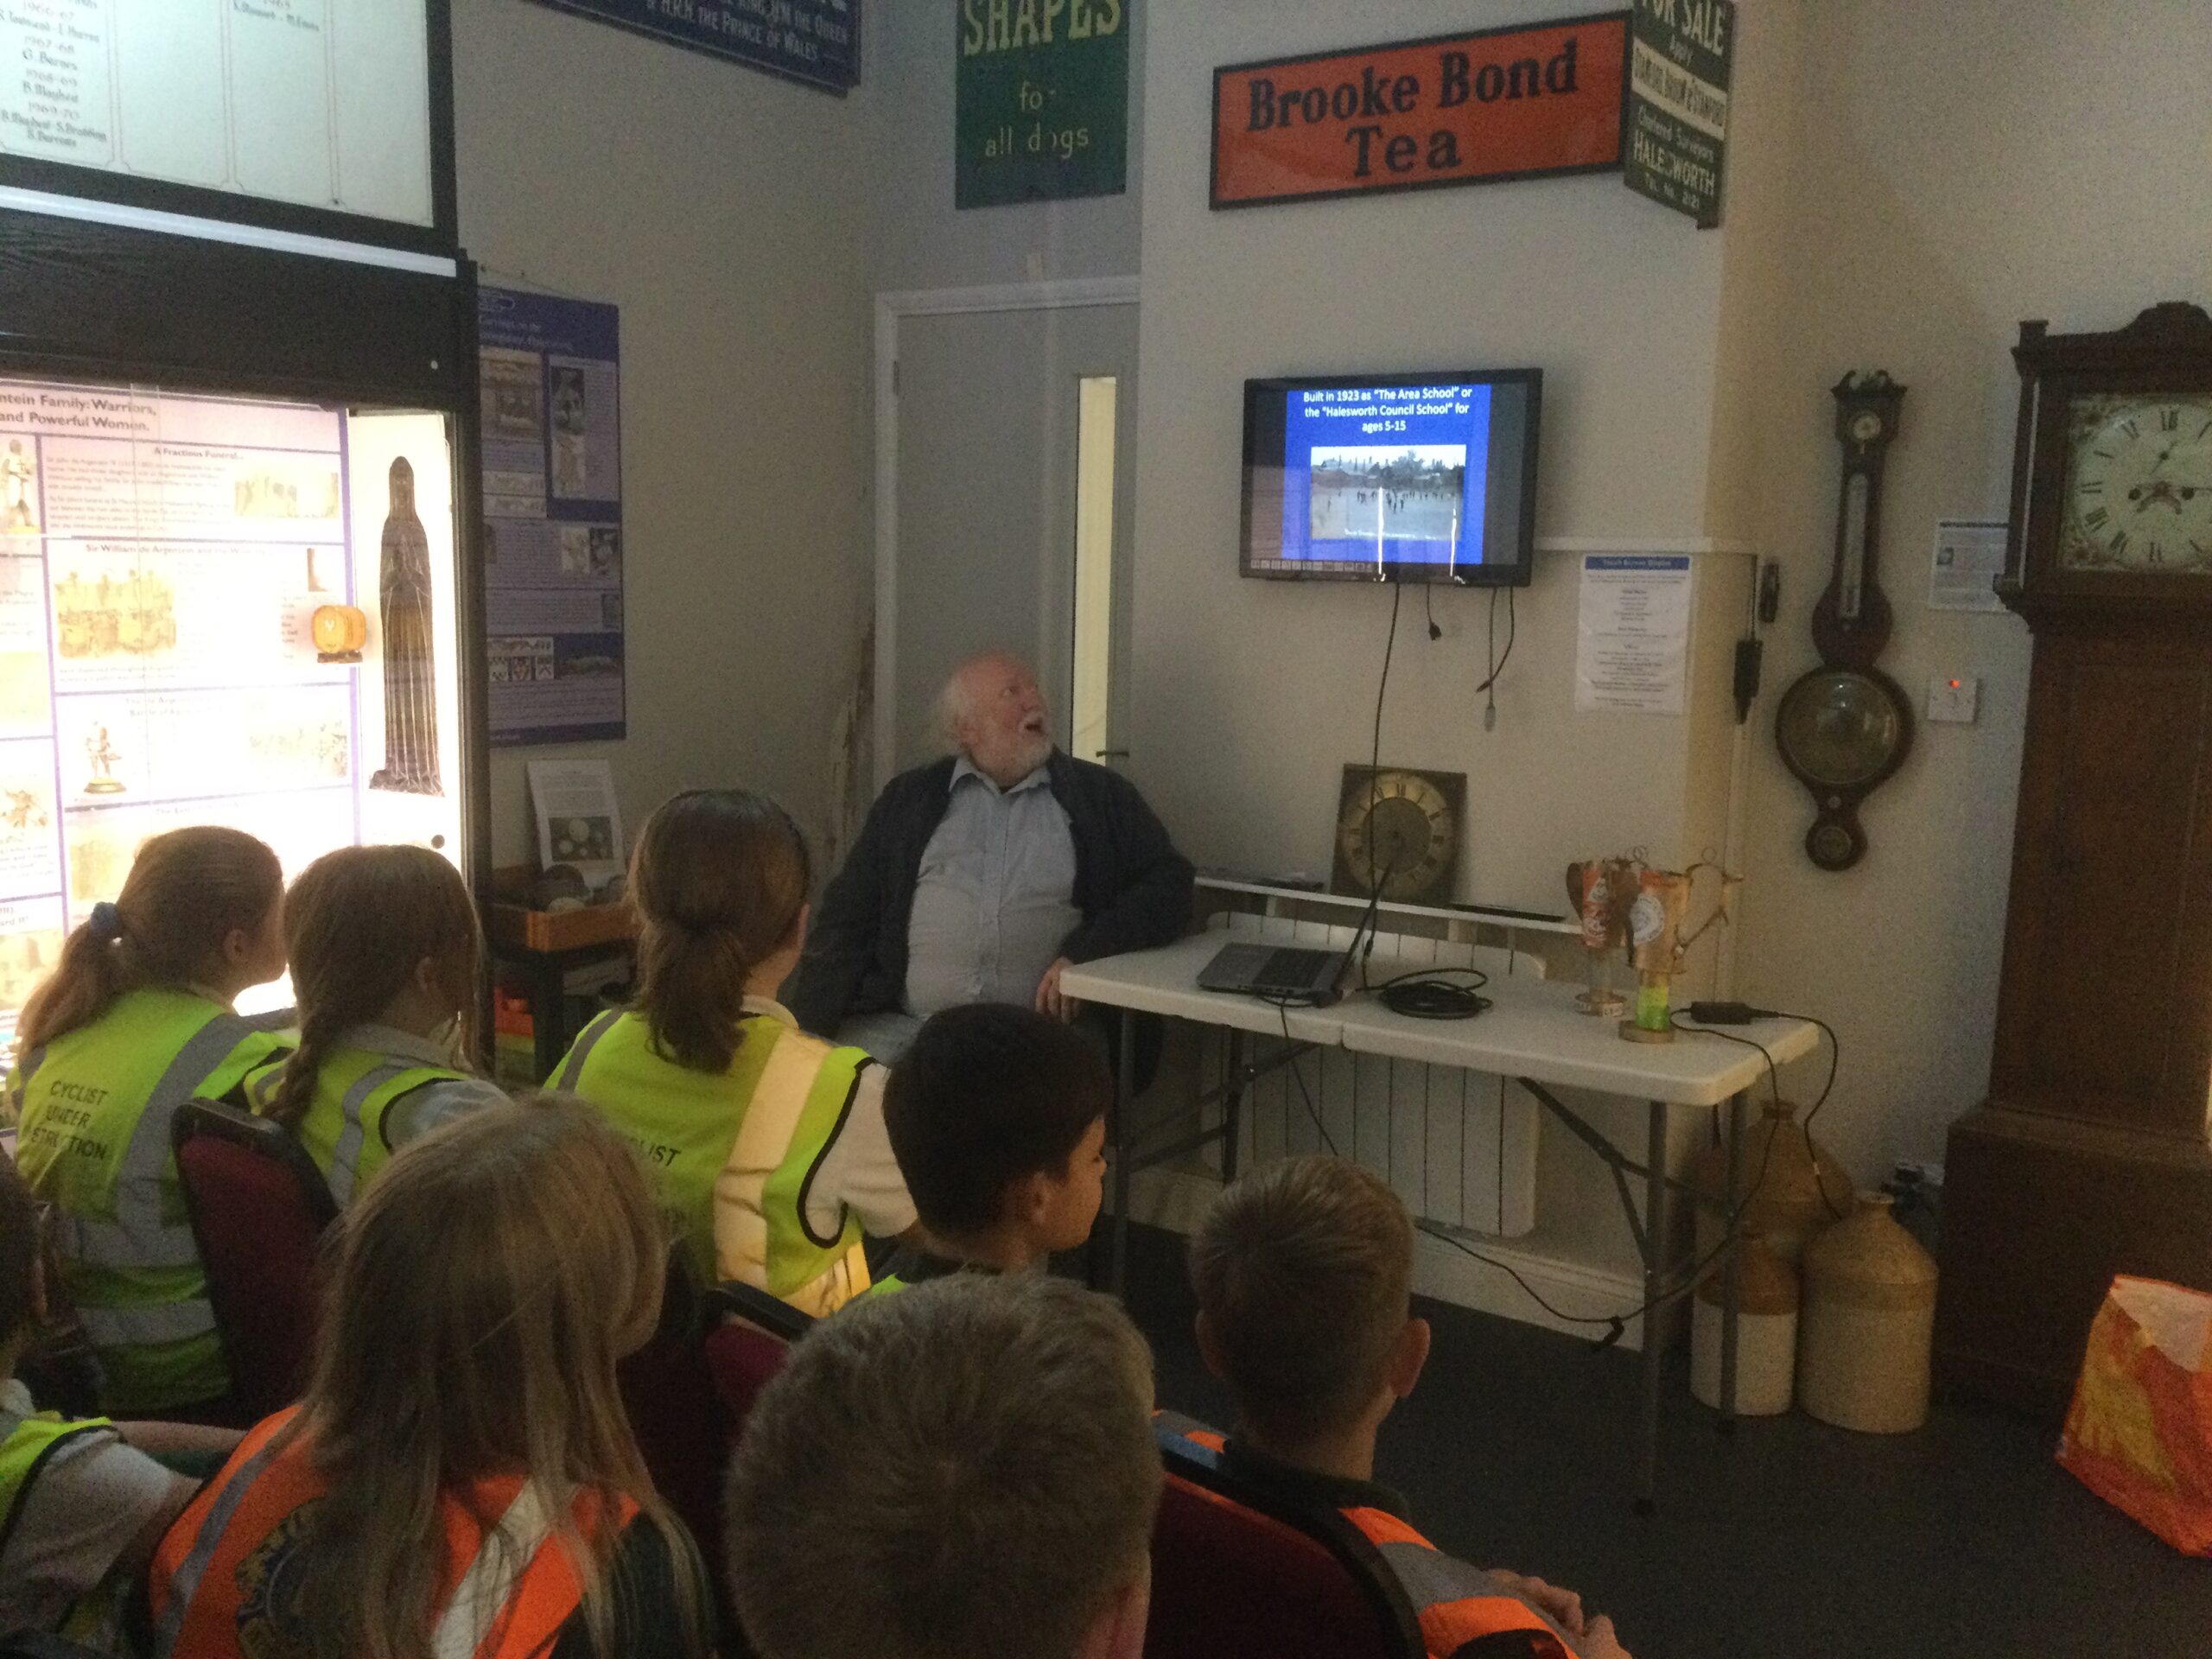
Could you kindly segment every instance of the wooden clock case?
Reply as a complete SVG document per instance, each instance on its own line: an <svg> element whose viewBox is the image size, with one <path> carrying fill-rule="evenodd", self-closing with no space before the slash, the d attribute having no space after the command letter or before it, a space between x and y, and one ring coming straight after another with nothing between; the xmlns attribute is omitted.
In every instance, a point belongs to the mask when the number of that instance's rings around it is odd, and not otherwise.
<svg viewBox="0 0 2212 1659"><path fill-rule="evenodd" d="M2212 318L2191 305L2163 305L2115 334L2052 337L2040 321L2024 324L2015 356L2024 378L2005 601L2028 620L2035 638L1989 1098L1952 1126L1947 1156L1937 1356L1939 1384L2048 1416L2065 1409L2094 1313L2115 1272L2157 1277L2212 1290L2212 575L2063 569L2058 561L2069 401L2113 391L2203 395L2212 391Z"/></svg>

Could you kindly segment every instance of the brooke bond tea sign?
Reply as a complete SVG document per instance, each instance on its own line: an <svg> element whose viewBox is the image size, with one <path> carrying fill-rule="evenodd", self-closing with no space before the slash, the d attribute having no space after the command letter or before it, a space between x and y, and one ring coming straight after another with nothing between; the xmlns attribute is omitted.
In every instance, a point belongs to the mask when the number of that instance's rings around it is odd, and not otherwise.
<svg viewBox="0 0 2212 1659"><path fill-rule="evenodd" d="M1629 14L1614 13L1220 68L1216 72L1211 202L1216 208L1618 168L1622 163Z"/></svg>

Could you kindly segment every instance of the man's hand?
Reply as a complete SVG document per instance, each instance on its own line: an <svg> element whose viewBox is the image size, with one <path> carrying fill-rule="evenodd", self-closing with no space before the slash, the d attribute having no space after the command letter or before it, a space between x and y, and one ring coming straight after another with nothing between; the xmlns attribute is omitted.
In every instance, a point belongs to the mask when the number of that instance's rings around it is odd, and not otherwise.
<svg viewBox="0 0 2212 1659"><path fill-rule="evenodd" d="M1035 1010L1065 1023L1072 1021L1080 1009L1080 1002L1061 993L1060 983L1063 973L1072 965L1067 958L1062 957L1055 960L1046 970L1038 988L1033 1004Z"/></svg>

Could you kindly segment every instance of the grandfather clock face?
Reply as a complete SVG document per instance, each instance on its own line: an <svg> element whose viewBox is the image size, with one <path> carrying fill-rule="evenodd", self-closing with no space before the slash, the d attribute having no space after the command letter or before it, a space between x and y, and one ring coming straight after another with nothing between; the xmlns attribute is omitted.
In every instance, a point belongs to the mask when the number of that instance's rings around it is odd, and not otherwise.
<svg viewBox="0 0 2212 1659"><path fill-rule="evenodd" d="M2212 575L2212 395L2106 394L2078 397L2069 405L2059 566L2066 571Z"/></svg>

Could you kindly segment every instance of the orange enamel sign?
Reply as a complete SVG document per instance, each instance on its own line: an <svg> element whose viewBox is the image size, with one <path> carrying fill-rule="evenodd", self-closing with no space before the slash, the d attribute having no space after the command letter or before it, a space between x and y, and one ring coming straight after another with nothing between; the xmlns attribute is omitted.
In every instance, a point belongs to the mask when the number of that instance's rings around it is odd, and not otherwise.
<svg viewBox="0 0 2212 1659"><path fill-rule="evenodd" d="M1222 68L1216 71L1211 202L1216 208L1611 168L1620 167L1628 29L1625 11Z"/></svg>

